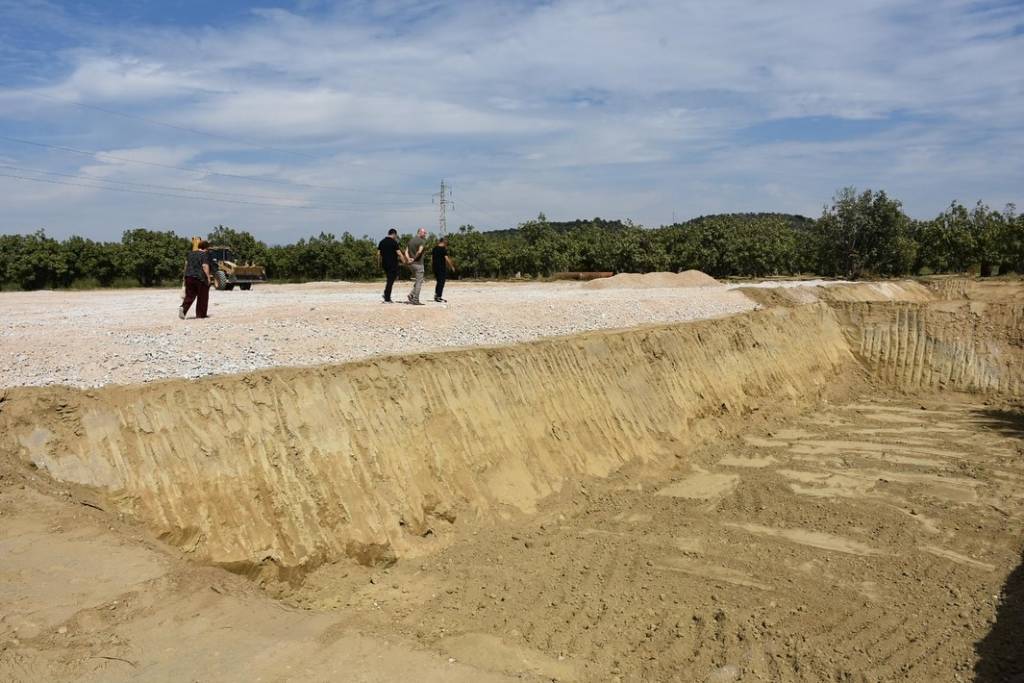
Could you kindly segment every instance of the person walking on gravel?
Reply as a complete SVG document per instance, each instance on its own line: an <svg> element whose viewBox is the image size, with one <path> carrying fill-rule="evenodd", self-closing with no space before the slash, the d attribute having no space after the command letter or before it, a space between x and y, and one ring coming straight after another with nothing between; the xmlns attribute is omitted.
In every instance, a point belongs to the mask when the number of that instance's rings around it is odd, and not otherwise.
<svg viewBox="0 0 1024 683"><path fill-rule="evenodd" d="M446 301L443 297L443 292L449 268L454 271L454 265L448 255L447 247L449 242L446 237L442 236L432 251L432 264L435 281L435 289L434 302L446 303Z"/></svg>
<svg viewBox="0 0 1024 683"><path fill-rule="evenodd" d="M178 318L184 319L193 302L196 301L196 318L206 318L208 305L209 289L213 279L210 269L209 255L207 251L209 245L206 240L199 240L196 250L190 251L187 256L184 276L185 296L178 310Z"/></svg>
<svg viewBox="0 0 1024 683"><path fill-rule="evenodd" d="M393 303L391 297L393 285L398 275L401 248L398 241L398 231L392 227L388 232L386 237L382 239L378 245L377 260L378 266L383 268L386 275L386 283L383 295L383 303Z"/></svg>
<svg viewBox="0 0 1024 683"><path fill-rule="evenodd" d="M407 296L408 302L413 305L423 305L420 301L420 292L424 277L424 256L427 232L425 228L419 228L415 236L409 242L406 248L406 255L412 274L414 280L412 289Z"/></svg>

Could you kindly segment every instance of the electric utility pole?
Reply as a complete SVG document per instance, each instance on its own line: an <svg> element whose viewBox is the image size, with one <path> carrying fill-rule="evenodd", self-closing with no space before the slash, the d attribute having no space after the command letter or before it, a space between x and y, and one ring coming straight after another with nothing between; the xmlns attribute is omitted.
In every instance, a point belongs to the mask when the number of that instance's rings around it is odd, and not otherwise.
<svg viewBox="0 0 1024 683"><path fill-rule="evenodd" d="M439 228L441 237L447 235L447 218L446 216L448 208L454 209L454 203L451 197L451 189L442 178L439 193L435 193L431 198L436 198L439 205Z"/></svg>

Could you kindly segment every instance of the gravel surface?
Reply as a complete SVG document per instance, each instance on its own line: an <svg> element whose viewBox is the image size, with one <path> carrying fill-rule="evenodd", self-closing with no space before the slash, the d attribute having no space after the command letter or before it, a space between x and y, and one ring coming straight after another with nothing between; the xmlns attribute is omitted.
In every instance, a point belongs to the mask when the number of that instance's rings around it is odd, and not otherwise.
<svg viewBox="0 0 1024 683"><path fill-rule="evenodd" d="M377 355L479 345L500 345L591 330L628 327L648 323L682 321L728 315L756 308L754 303L730 287L588 290L573 282L537 283L472 283L455 281L445 288L450 304L427 303L424 307L380 303L381 284L328 283L255 286L252 291L211 292L210 319L180 321L175 313L181 297L178 289L13 292L0 294L0 387L58 384L86 387L233 373L276 366L295 366L342 362ZM398 282L394 299L403 301L410 285ZM423 293L432 295L432 282L426 282Z"/></svg>

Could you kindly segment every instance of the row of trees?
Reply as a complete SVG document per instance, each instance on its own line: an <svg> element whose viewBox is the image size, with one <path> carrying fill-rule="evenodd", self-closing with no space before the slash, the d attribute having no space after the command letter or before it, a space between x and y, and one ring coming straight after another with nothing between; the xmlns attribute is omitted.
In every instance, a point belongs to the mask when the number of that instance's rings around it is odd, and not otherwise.
<svg viewBox="0 0 1024 683"><path fill-rule="evenodd" d="M649 272L699 269L717 277L810 274L853 278L978 270L982 276L1008 272L1024 273L1024 220L1011 205L999 212L980 202L971 209L957 202L931 221L909 219L899 202L882 192L849 190L839 191L817 220L785 214L722 214L651 229L620 221L591 220L562 223L550 222L542 215L513 229L481 233L467 224L450 236L450 250L463 276L487 278L548 275L561 271ZM99 242L75 236L58 242L42 233L0 236L0 284L6 288L34 289L51 287L172 284L179 281L189 240L170 231L126 230L120 242ZM249 233L218 225L208 236L213 243L230 245L242 259L266 265L270 279L281 281L379 278L375 261L376 240L324 233L286 245L267 245Z"/></svg>
<svg viewBox="0 0 1024 683"><path fill-rule="evenodd" d="M849 188L838 193L810 233L816 246L815 271L825 275L842 275L855 278L866 274L899 275L927 272L965 272L976 267L984 278L998 272L1024 272L1024 218L1017 215L1012 204L1000 212L979 201L971 210L957 202L931 221L915 221L905 215L899 202L880 192L865 191L859 194Z"/></svg>
<svg viewBox="0 0 1024 683"><path fill-rule="evenodd" d="M184 255L190 246L190 241L173 233L137 229L124 232L121 242L100 242L76 236L58 242L41 231L27 235L0 235L0 285L25 289L69 287L78 284L109 286L114 284L152 286L180 279Z"/></svg>

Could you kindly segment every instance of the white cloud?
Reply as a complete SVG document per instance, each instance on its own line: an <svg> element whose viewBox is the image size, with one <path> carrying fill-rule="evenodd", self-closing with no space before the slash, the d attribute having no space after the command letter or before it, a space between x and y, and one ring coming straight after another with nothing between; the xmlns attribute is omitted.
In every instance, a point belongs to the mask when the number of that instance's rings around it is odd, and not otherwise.
<svg viewBox="0 0 1024 683"><path fill-rule="evenodd" d="M201 105L185 111L178 119L206 130L251 135L260 135L279 140L321 138L368 132L380 135L408 136L445 135L476 135L485 134L499 136L551 130L557 126L548 121L488 112L457 103L404 96L354 92L338 92L320 88L303 90L259 88L208 99Z"/></svg>
<svg viewBox="0 0 1024 683"><path fill-rule="evenodd" d="M302 14L325 3L299 1L295 10L257 9L248 21L224 28L77 27L90 36L56 53L72 67L66 74L34 87L41 93L232 138L201 136L71 107L29 106L26 86L0 93L4 108L56 130L77 132L76 145L90 149L122 148L127 157L309 185L336 186L338 191L187 174L106 160L79 168L82 172L170 185L194 183L227 191L284 195L309 204L349 203L352 223L407 226L431 215L385 211L388 201L414 203L428 196L441 176L455 179L481 210L510 224L544 210L551 216L620 216L655 224L699 212L767 209L815 212L837 187L851 183L887 188L920 215L938 211L963 187L991 192L992 202L1005 200L1024 184L1021 152L1024 76L1016 64L1024 49L1019 5L985 10L961 0L875 0L844 4L782 0L773 3L592 0L559 0L538 4L363 2ZM876 131L838 140L770 142L739 133L766 120L811 116L890 121ZM94 225L117 222L125 205L202 223L216 205L134 198L92 205ZM298 233L308 232L309 218L224 205L221 215L259 231L287 225ZM36 207L41 216L83 218L86 208L49 201ZM377 214L353 204L357 196L380 207ZM239 139L260 141L267 149L239 143ZM57 155L46 154L37 163L51 165Z"/></svg>
<svg viewBox="0 0 1024 683"><path fill-rule="evenodd" d="M110 168L115 167L137 169L138 165L123 160L130 160L144 164L159 164L172 166L185 164L199 155L200 151L197 147L183 147L150 146L146 147L126 148L116 148L99 151L96 156L97 160L104 164L103 168Z"/></svg>
<svg viewBox="0 0 1024 683"><path fill-rule="evenodd" d="M78 62L78 66L68 78L55 87L42 93L73 102L96 102L115 101L123 103L145 102L154 98L175 98L204 88L204 80L193 71L176 69L158 62L129 56L115 58L87 55Z"/></svg>

